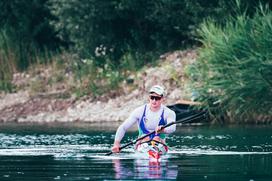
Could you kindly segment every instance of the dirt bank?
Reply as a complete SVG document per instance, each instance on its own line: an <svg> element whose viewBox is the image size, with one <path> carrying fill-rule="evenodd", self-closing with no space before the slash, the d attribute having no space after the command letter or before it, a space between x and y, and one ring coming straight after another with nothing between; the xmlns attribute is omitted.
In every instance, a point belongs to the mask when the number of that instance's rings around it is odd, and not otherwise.
<svg viewBox="0 0 272 181"><path fill-rule="evenodd" d="M104 121L108 122L115 121L122 121L127 118L130 112L136 107L146 102L147 100L147 91L153 84L161 84L167 89L166 105L174 104L181 100L190 100L190 91L186 85L186 77L184 73L185 66L195 61L196 56L196 52L191 50L189 51L179 51L167 54L161 56L158 66L154 67L146 67L136 74L132 76L133 82L129 84L125 81L118 92L117 96L107 95L97 99L90 96L79 99L75 99L73 96L69 98L61 98L65 90L49 92L38 93L34 95L26 90L20 90L16 93L10 94L0 94L0 121L5 122L36 122L40 123L47 122L72 122L76 121L89 122L99 122ZM24 80L18 80L20 76L16 76L16 82L28 82L25 79L29 78L31 76L22 76Z"/></svg>

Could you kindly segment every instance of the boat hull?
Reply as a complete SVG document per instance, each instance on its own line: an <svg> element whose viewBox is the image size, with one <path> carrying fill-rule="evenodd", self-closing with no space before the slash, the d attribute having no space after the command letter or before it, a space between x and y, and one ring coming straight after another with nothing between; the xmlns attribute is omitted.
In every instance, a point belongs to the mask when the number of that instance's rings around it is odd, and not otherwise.
<svg viewBox="0 0 272 181"><path fill-rule="evenodd" d="M167 154L168 150L168 146L160 142L152 140L152 141L145 142L137 144L135 150L135 152L143 155L151 161L161 161L161 158L162 156Z"/></svg>

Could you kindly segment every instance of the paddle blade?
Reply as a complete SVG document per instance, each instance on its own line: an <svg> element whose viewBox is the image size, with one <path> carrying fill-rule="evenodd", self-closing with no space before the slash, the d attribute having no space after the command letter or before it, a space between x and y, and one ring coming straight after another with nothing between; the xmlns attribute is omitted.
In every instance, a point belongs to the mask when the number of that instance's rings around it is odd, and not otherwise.
<svg viewBox="0 0 272 181"><path fill-rule="evenodd" d="M107 153L106 152L105 156L108 156L114 153L112 151Z"/></svg>

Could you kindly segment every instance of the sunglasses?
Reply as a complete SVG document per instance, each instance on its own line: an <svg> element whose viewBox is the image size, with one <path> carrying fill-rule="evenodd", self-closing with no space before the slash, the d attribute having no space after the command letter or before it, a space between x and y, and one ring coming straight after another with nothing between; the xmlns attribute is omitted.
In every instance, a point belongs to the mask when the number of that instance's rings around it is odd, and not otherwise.
<svg viewBox="0 0 272 181"><path fill-rule="evenodd" d="M162 97L156 96L150 96L151 101L152 100L157 100L155 101L161 100Z"/></svg>

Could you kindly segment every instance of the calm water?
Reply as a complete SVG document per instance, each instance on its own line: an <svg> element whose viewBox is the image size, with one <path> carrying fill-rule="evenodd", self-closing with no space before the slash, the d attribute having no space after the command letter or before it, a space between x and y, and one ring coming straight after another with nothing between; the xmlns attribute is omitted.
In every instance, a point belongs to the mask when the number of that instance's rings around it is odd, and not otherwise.
<svg viewBox="0 0 272 181"><path fill-rule="evenodd" d="M155 180L213 180L224 181L234 180L257 181L272 180L272 126L238 126L226 127L194 126L179 126L177 131L168 140L170 151L167 157L163 158L160 164L150 162L145 159L137 157L133 152L133 148L127 148L120 154L116 154L109 156L104 156L110 149L114 137L114 133L117 125L105 126L95 126L87 124L46 125L35 126L25 125L8 125L2 124L0 127L0 180L22 180L26 181L49 180L120 180L134 180L139 179L146 180L150 179ZM127 134L125 142L135 139L135 133L132 131Z"/></svg>

